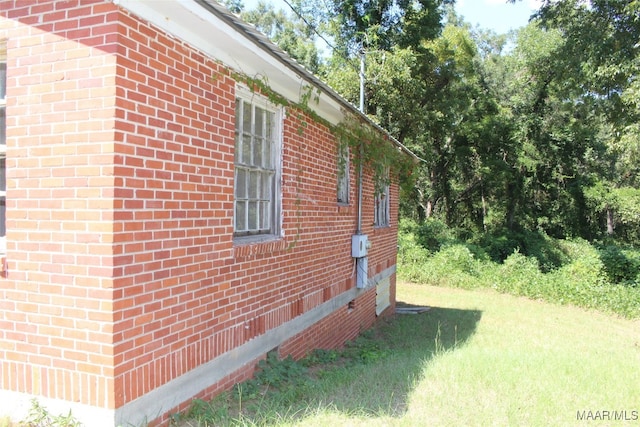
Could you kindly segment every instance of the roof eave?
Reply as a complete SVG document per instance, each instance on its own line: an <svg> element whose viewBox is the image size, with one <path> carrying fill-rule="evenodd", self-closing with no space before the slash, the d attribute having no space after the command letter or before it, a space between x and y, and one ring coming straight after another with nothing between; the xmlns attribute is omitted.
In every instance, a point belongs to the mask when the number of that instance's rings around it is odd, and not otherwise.
<svg viewBox="0 0 640 427"><path fill-rule="evenodd" d="M418 159L414 154L382 128L303 66L293 59L253 26L243 21L220 4L213 0L178 0L168 1L146 0L112 0L118 5L180 39L211 57L220 61L235 71L251 78L264 79L272 90L295 103L302 102L306 85L318 88L324 96L319 97L317 105L313 105L315 113L335 126L343 120L345 111L359 117L387 136L392 143L412 158ZM226 47L220 50L221 45Z"/></svg>

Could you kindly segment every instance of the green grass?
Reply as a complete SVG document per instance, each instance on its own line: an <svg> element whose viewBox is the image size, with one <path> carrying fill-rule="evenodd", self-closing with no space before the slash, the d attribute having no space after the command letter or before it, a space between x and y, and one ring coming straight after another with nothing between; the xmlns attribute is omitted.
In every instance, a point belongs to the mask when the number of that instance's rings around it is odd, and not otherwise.
<svg viewBox="0 0 640 427"><path fill-rule="evenodd" d="M461 413L466 425L583 425L576 420L577 410L640 410L640 326L640 322L623 320L571 307L563 307L500 294L486 290L470 292L406 285L399 291L416 301L424 291L434 305L478 310L482 312L482 318L467 345L433 360L425 371L425 376L411 397L413 411L407 413L404 421L427 419L439 420L438 425L454 425L460 422Z"/></svg>
<svg viewBox="0 0 640 427"><path fill-rule="evenodd" d="M506 426L639 425L640 416L640 322L607 315L570 306L563 306L502 294L490 289L466 290L401 283L398 287L398 299L416 305L429 305L432 310L418 315L398 315L393 320L382 322L350 346L346 354L319 355L311 365L302 363L308 370L299 392L291 401L263 387L261 392L239 405L237 397L228 394L210 403L208 411L219 415L214 421L198 423L197 418L181 419L179 425L357 426L482 426L491 425ZM578 421L577 411L615 411L631 420L618 422L613 420Z"/></svg>
<svg viewBox="0 0 640 427"><path fill-rule="evenodd" d="M66 415L54 415L49 412L46 407L40 404L38 400L34 398L31 401L31 405L27 417L15 423L8 417L4 416L0 417L0 427L82 427L82 425L73 415L70 410Z"/></svg>

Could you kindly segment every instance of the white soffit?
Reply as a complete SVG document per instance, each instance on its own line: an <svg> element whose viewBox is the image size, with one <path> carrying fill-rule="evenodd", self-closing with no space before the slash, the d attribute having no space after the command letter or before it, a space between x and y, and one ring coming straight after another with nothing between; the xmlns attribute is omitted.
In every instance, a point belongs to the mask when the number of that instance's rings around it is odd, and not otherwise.
<svg viewBox="0 0 640 427"><path fill-rule="evenodd" d="M322 90L318 105L311 100L309 106L321 117L333 124L339 123L343 117L342 108L352 109L354 108L318 79L290 58L253 27L233 15L220 5L211 0L113 0L114 4L118 5L180 39L214 59L220 61L232 69L249 77L264 81L275 92L294 102L300 102L300 98L307 86Z"/></svg>

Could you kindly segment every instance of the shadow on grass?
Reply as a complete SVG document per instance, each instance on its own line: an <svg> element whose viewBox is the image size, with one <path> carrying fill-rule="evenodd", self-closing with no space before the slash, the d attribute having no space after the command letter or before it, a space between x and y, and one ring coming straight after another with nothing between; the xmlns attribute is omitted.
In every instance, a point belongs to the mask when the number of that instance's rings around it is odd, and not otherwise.
<svg viewBox="0 0 640 427"><path fill-rule="evenodd" d="M482 315L481 310L470 310L436 307L425 307L429 310L422 313L414 314L397 314L389 323L389 327L393 329L395 333L400 333L398 339L424 350L453 350L458 346L463 345L475 332ZM419 309L425 306L420 306L398 301L397 309ZM436 337L438 337L439 346L436 346Z"/></svg>
<svg viewBox="0 0 640 427"><path fill-rule="evenodd" d="M442 354L454 351L465 344L475 332L482 315L482 311L434 307L430 307L428 311L416 314L397 314L391 319L380 322L374 328L363 335L364 339L379 344L381 357L368 363L364 363L354 366L351 371L344 373L346 381L333 383L323 394L336 396L329 401L332 408L349 414L372 415L382 415L396 417L402 416L406 411L410 394L428 370L428 365L432 359ZM420 308L410 304L399 302L397 308ZM367 347L366 341L362 346Z"/></svg>
<svg viewBox="0 0 640 427"><path fill-rule="evenodd" d="M188 419L174 424L180 426L214 426L233 425L270 426L288 423L309 424L308 417L321 417L319 421L315 418L310 422L329 426L331 414L340 413L348 416L367 417L400 417L406 412L410 395L416 385L428 371L428 364L439 355L454 351L465 344L475 332L482 315L482 311L432 307L427 311L417 314L398 314L388 319L384 319L339 351L320 351L299 362L268 357L254 379L237 386L235 391L218 397L211 402L194 401ZM419 308L406 303L398 302L398 308Z"/></svg>

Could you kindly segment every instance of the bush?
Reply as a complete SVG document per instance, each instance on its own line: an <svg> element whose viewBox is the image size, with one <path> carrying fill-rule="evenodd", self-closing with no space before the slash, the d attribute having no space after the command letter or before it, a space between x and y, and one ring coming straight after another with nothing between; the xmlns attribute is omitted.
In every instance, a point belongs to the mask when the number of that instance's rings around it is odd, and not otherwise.
<svg viewBox="0 0 640 427"><path fill-rule="evenodd" d="M510 255L519 249L519 245L516 239L513 238L507 234L493 235L495 234L482 234L478 240L478 245L483 248L491 259L495 262L502 262Z"/></svg>
<svg viewBox="0 0 640 427"><path fill-rule="evenodd" d="M500 234L486 233L474 238L473 241L483 248L490 258L496 262L503 262L516 251L528 257L534 257L538 260L539 266L542 271L547 272L559 267L568 261L567 255L557 241L540 232L511 232L507 231Z"/></svg>
<svg viewBox="0 0 640 427"><path fill-rule="evenodd" d="M418 283L465 288L491 287L501 292L563 304L570 304L617 314L630 318L640 318L640 252L620 249L614 246L599 249L583 239L560 240L536 233L522 234L516 239L514 234L502 234L495 243L485 235L473 239L473 244L451 241L452 232L438 228L439 237L432 240L438 242L440 249L434 253L419 243L416 230L425 231L428 227L401 227L399 238L398 274L400 279ZM498 261L486 255L499 253L505 258ZM506 251L514 245L516 249L505 256ZM519 251L520 245L529 252ZM514 244L520 238L520 243Z"/></svg>
<svg viewBox="0 0 640 427"><path fill-rule="evenodd" d="M477 280L477 275L480 268L480 261L476 260L474 255L465 245L454 245L445 247L434 255L407 236L401 236L399 240L398 267L399 278L410 282L446 286L467 288L478 287Z"/></svg>
<svg viewBox="0 0 640 427"><path fill-rule="evenodd" d="M403 279L409 281L419 283L425 283L430 280L425 273L428 273L425 269L429 261L430 254L427 250L417 243L413 229L407 227L403 227L401 222L401 228L398 237L398 268L401 273Z"/></svg>
<svg viewBox="0 0 640 427"><path fill-rule="evenodd" d="M527 257L518 252L513 252L496 271L493 287L499 291L521 296L525 296L533 298L540 298L542 289L541 286L544 280L544 277L540 270L537 259L532 257Z"/></svg>
<svg viewBox="0 0 640 427"><path fill-rule="evenodd" d="M607 245L599 249L599 254L608 278L613 283L618 284L622 284L630 286L638 286L640 277L640 251L625 250L613 245Z"/></svg>
<svg viewBox="0 0 640 427"><path fill-rule="evenodd" d="M460 272L472 275L477 275L478 266L474 256L470 250L465 245L459 244L443 247L438 253L434 255L432 262L438 266L438 270L442 273L449 273Z"/></svg>
<svg viewBox="0 0 640 427"><path fill-rule="evenodd" d="M443 246L457 242L457 239L455 231L447 226L443 221L436 219L428 219L423 223L416 226L416 242L431 252L438 252Z"/></svg>

